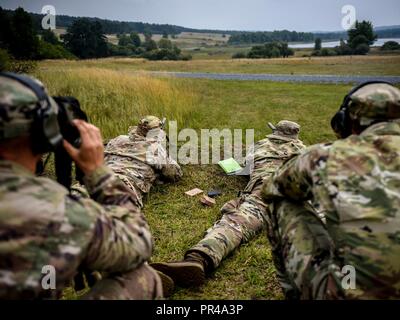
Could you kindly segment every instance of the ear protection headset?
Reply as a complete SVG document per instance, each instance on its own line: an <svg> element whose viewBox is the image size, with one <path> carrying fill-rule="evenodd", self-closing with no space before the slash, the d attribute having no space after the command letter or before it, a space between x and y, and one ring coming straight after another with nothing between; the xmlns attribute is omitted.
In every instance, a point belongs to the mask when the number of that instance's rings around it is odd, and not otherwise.
<svg viewBox="0 0 400 320"><path fill-rule="evenodd" d="M46 93L43 87L29 77L8 72L0 73L0 76L6 77L17 81L34 92L38 99L37 108L35 112L31 131L33 152L38 154L53 151L59 147L62 144L63 138L61 134L58 122L58 108L54 108L51 103L49 97Z"/></svg>
<svg viewBox="0 0 400 320"><path fill-rule="evenodd" d="M338 112L334 116L331 121L331 126L334 131L339 134L341 138L347 138L352 134L351 121L348 108L351 101L351 96L356 92L362 88L369 85L374 84L387 84L392 86L392 84L388 82L384 81L367 81L355 87L346 95L340 108Z"/></svg>

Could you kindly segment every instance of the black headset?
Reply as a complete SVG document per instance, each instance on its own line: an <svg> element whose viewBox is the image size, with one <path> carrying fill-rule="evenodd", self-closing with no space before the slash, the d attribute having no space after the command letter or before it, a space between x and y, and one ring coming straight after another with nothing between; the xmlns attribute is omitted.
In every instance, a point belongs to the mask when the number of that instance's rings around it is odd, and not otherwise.
<svg viewBox="0 0 400 320"><path fill-rule="evenodd" d="M351 101L351 96L356 92L362 88L369 85L374 84L387 84L391 86L394 85L388 82L376 80L377 81L368 81L360 84L355 87L346 95L340 108L338 112L334 116L331 121L331 126L334 131L339 134L341 138L345 138L349 137L352 133L352 129L351 120L348 108Z"/></svg>
<svg viewBox="0 0 400 320"><path fill-rule="evenodd" d="M19 82L34 92L38 99L37 107L33 115L33 122L31 131L32 141L32 146L34 153L39 154L53 151L62 145L63 137L61 134L58 122L57 110L52 107L49 97L42 86L27 76L6 72L1 72L0 76L9 78Z"/></svg>

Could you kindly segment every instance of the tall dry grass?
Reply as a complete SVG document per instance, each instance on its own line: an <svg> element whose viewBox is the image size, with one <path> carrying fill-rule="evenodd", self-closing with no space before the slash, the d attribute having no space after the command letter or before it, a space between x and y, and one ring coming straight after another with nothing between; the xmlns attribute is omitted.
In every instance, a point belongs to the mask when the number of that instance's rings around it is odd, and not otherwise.
<svg viewBox="0 0 400 320"><path fill-rule="evenodd" d="M149 114L177 121L180 126L188 125L195 106L196 96L191 87L182 81L176 82L165 79L157 79L141 74L135 74L99 68L90 68L86 67L69 69L60 67L60 69L42 70L37 71L35 75L45 84L51 95L73 96L79 99L82 107L87 113L91 122L101 128L104 138L108 139L120 134L126 133L129 126L136 124L141 117Z"/></svg>

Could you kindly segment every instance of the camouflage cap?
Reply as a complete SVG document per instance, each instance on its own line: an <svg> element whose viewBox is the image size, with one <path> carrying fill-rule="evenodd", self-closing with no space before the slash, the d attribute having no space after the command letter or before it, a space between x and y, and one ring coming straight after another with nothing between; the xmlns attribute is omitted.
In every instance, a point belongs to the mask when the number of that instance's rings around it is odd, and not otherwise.
<svg viewBox="0 0 400 320"><path fill-rule="evenodd" d="M6 139L13 138L28 134L30 130L37 110L40 106L39 101L35 93L29 88L18 81L0 74L0 139ZM39 85L44 88L43 84L39 80L32 78ZM55 106L54 100L50 98L50 103Z"/></svg>
<svg viewBox="0 0 400 320"><path fill-rule="evenodd" d="M152 116L146 116L139 121L137 129L138 129L138 133L143 134L141 135L146 135L150 130L154 129L159 128L162 126L162 122L158 117Z"/></svg>
<svg viewBox="0 0 400 320"><path fill-rule="evenodd" d="M298 123L286 120L281 120L275 127L272 123L268 123L268 126L273 130L273 134L272 135L268 135L269 138L281 138L298 139L298 136L300 132L300 126Z"/></svg>
<svg viewBox="0 0 400 320"><path fill-rule="evenodd" d="M350 98L351 100L348 108L350 116L353 120L358 119L361 125L366 126L377 120L385 120L400 119L400 90L397 88L388 84L380 83L378 84L370 84L356 91Z"/></svg>

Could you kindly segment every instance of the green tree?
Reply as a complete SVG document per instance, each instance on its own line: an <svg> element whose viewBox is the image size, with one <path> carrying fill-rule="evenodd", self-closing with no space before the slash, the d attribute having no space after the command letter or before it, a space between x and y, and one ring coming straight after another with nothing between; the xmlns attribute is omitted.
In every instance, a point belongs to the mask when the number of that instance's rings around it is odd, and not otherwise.
<svg viewBox="0 0 400 320"><path fill-rule="evenodd" d="M168 39L168 33L166 32L164 32L162 36L163 39Z"/></svg>
<svg viewBox="0 0 400 320"><path fill-rule="evenodd" d="M10 44L13 38L12 22L8 13L0 7L0 47L4 49L8 49L10 48Z"/></svg>
<svg viewBox="0 0 400 320"><path fill-rule="evenodd" d="M131 33L130 36L131 43L136 47L140 47L141 45L141 41L140 37L138 33Z"/></svg>
<svg viewBox="0 0 400 320"><path fill-rule="evenodd" d="M321 38L316 38L315 41L314 50L317 51L321 50L322 48L322 42Z"/></svg>
<svg viewBox="0 0 400 320"><path fill-rule="evenodd" d="M369 45L365 43L362 43L358 45L354 50L354 54L359 55L364 55L368 53L370 49Z"/></svg>
<svg viewBox="0 0 400 320"><path fill-rule="evenodd" d="M130 37L124 34L123 34L119 36L118 43L119 46L126 46L130 44L131 42L131 41Z"/></svg>
<svg viewBox="0 0 400 320"><path fill-rule="evenodd" d="M152 33L148 31L146 31L144 32L145 42L150 42L151 39L152 41Z"/></svg>
<svg viewBox="0 0 400 320"><path fill-rule="evenodd" d="M340 39L340 45L336 47L335 48L336 53L339 55L349 55L353 54L353 51L351 47L342 39Z"/></svg>
<svg viewBox="0 0 400 320"><path fill-rule="evenodd" d="M38 52L38 38L35 30L33 26L32 18L25 10L21 8L17 8L14 13L12 19L12 39L10 39L9 47L9 51L15 58L20 59L33 59L37 58Z"/></svg>
<svg viewBox="0 0 400 320"><path fill-rule="evenodd" d="M149 41L146 41L144 45L147 52L148 51L157 50L158 48L157 44L154 40L150 39Z"/></svg>
<svg viewBox="0 0 400 320"><path fill-rule="evenodd" d="M388 41L386 42L385 42L381 48L382 51L391 50L399 50L400 48L400 44L394 41Z"/></svg>
<svg viewBox="0 0 400 320"><path fill-rule="evenodd" d="M60 44L60 43L57 37L51 29L47 29L49 30L44 30L41 35L42 36L42 40L46 42L51 44L56 45Z"/></svg>
<svg viewBox="0 0 400 320"><path fill-rule="evenodd" d="M67 33L63 37L66 47L76 56L83 59L104 57L108 55L108 48L106 40L106 36L104 34L102 26L98 21L92 22L87 19L78 19L68 28Z"/></svg>
<svg viewBox="0 0 400 320"><path fill-rule="evenodd" d="M172 49L173 47L173 45L171 41L167 39L163 38L158 42L158 47L161 49Z"/></svg>
<svg viewBox="0 0 400 320"><path fill-rule="evenodd" d="M374 34L373 27L372 23L368 21L364 21L360 22L356 21L354 28L349 30L348 33L348 42L351 48L354 49L361 44L366 44L369 46L373 44L376 40L378 35Z"/></svg>
<svg viewBox="0 0 400 320"><path fill-rule="evenodd" d="M7 51L3 49L0 49L0 72L7 71L10 69L11 59L11 58Z"/></svg>

